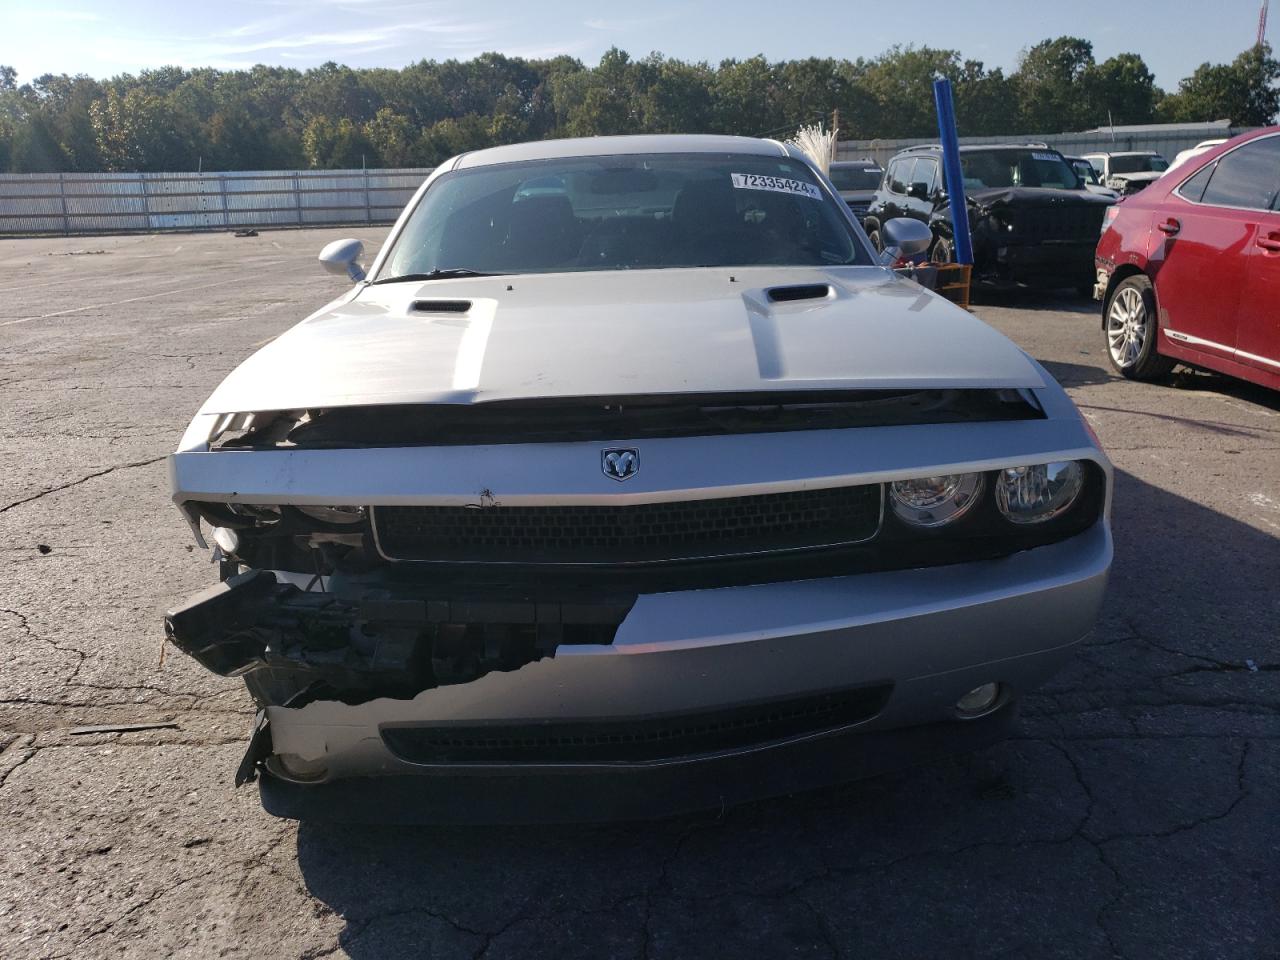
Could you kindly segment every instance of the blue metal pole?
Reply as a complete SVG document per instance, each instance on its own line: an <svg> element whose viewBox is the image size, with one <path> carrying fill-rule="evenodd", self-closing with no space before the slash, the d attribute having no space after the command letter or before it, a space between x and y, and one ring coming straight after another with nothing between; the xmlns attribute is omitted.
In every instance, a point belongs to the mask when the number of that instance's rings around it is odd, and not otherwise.
<svg viewBox="0 0 1280 960"><path fill-rule="evenodd" d="M945 176L954 235L955 262L973 265L973 254L967 206L962 175L951 85L949 80L941 78L934 81L934 92Z"/></svg>

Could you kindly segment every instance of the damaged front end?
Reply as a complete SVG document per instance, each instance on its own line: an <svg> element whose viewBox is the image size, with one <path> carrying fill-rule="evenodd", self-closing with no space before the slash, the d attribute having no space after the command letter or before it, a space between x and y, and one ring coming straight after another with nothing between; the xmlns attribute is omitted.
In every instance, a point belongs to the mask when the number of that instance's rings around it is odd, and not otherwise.
<svg viewBox="0 0 1280 960"><path fill-rule="evenodd" d="M1092 259L1109 199L1082 191L1014 187L976 191L969 197L975 264L975 278L986 284L998 286L1021 283L1043 286L1082 286L1093 278Z"/></svg>
<svg viewBox="0 0 1280 960"><path fill-rule="evenodd" d="M428 688L472 681L490 672L515 670L552 654L563 643L609 643L635 598L550 602L545 599L496 599L455 594L432 599L430 591L407 584L375 584L355 578L326 577L321 591L303 589L270 571L250 569L210 588L165 615L167 639L215 674L243 677L260 706L283 705L298 707L322 698L354 705L379 697L410 699Z"/></svg>

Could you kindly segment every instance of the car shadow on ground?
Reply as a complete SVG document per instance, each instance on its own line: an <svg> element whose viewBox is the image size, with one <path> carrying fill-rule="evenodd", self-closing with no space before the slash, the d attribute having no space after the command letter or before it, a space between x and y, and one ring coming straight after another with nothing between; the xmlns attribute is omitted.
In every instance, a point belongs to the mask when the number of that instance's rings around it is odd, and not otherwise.
<svg viewBox="0 0 1280 960"><path fill-rule="evenodd" d="M1028 287L1006 288L995 288L976 285L971 288L970 299L971 303L978 306L1001 307L1022 310L1064 312L1098 315L1101 305L1090 296L1082 296L1069 289L1048 289Z"/></svg>
<svg viewBox="0 0 1280 960"><path fill-rule="evenodd" d="M1195 369L1180 365L1160 385L1171 389L1192 392L1214 392L1270 410L1280 412L1280 392L1229 376L1211 371Z"/></svg>
<svg viewBox="0 0 1280 960"><path fill-rule="evenodd" d="M1274 892L1280 825L1251 781L1277 766L1267 744L1280 736L1280 666L1275 665L1273 608L1260 603L1280 578L1280 544L1274 536L1121 472L1115 502L1117 560L1100 626L1061 675L1025 700L1013 738L981 752L854 784L663 822L599 826L404 828L303 823L298 832L298 861L309 893L347 922L339 945L356 960L408 957L718 957L935 955L941 943L951 955L1052 957L1179 956L1215 929L1232 930L1214 955L1243 958L1269 935L1261 904ZM1250 767L1249 734L1259 737Z"/></svg>
<svg viewBox="0 0 1280 960"><path fill-rule="evenodd" d="M1065 387L1104 384L1120 378L1109 369L1091 364L1061 362L1041 359L1039 361L1049 372L1059 384Z"/></svg>

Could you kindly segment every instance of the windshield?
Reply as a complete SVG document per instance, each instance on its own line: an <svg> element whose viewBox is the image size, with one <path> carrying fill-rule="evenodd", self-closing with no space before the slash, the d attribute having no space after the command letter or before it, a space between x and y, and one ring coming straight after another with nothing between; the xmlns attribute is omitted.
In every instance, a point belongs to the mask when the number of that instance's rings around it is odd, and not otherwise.
<svg viewBox="0 0 1280 960"><path fill-rule="evenodd" d="M1158 155L1139 155L1135 156L1115 156L1111 158L1110 166L1112 174L1152 172L1163 172L1168 169L1169 163Z"/></svg>
<svg viewBox="0 0 1280 960"><path fill-rule="evenodd" d="M655 154L544 160L487 166L446 174L428 188L393 247L377 281L444 271L470 271L495 274L708 266L871 264L870 255L830 196L822 190L810 168L789 158L745 155L668 155Z"/></svg>
<svg viewBox="0 0 1280 960"><path fill-rule="evenodd" d="M880 167L850 166L833 165L829 171L830 179L838 191L873 191L878 189L883 172Z"/></svg>
<svg viewBox="0 0 1280 960"><path fill-rule="evenodd" d="M1087 184L1101 185L1096 171L1088 161L1081 159L1072 161L1072 167L1080 178Z"/></svg>
<svg viewBox="0 0 1280 960"><path fill-rule="evenodd" d="M1082 184L1072 168L1061 155L1054 151L1029 149L1025 150L1000 149L988 151L967 151L960 154L965 190L1012 187L1032 187L1066 189L1080 189Z"/></svg>

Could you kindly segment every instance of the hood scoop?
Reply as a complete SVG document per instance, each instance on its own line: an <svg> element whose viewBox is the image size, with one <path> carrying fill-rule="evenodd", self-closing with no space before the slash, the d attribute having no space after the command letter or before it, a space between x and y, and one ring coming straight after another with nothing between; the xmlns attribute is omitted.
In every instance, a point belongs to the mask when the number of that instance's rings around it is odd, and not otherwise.
<svg viewBox="0 0 1280 960"><path fill-rule="evenodd" d="M468 312L472 306L472 300L415 299L412 304L412 308L415 312L460 314Z"/></svg>
<svg viewBox="0 0 1280 960"><path fill-rule="evenodd" d="M767 295L770 302L788 302L819 299L825 299L833 295L833 290L829 284L803 284L768 288Z"/></svg>

